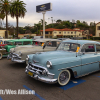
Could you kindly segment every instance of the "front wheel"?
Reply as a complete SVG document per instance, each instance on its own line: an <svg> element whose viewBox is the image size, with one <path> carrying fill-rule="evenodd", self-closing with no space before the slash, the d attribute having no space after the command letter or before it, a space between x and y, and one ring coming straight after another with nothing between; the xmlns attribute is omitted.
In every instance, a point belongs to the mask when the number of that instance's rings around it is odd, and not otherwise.
<svg viewBox="0 0 100 100"><path fill-rule="evenodd" d="M2 53L0 51L0 59L2 59Z"/></svg>
<svg viewBox="0 0 100 100"><path fill-rule="evenodd" d="M62 71L61 71L58 77L58 81L59 85L63 86L67 84L68 84L69 80L70 82L71 74L69 70L64 70Z"/></svg>

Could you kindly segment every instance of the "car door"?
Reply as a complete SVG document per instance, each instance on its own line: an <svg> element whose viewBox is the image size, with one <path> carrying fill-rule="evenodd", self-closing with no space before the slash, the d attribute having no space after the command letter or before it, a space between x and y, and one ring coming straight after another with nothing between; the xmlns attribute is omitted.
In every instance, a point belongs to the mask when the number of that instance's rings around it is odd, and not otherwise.
<svg viewBox="0 0 100 100"><path fill-rule="evenodd" d="M99 61L98 57L99 57L97 53L96 52L96 45L94 44L86 44L82 47L81 52L85 52L81 55L81 62L82 66L81 64L82 68L81 71L81 75L87 74L91 72L93 72L99 69L99 62L97 61Z"/></svg>

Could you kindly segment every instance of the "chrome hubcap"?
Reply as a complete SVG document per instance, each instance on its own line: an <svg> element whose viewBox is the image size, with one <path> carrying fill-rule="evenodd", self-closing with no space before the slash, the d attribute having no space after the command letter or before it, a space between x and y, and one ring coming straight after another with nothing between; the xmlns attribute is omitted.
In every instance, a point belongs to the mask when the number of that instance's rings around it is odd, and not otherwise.
<svg viewBox="0 0 100 100"><path fill-rule="evenodd" d="M68 81L69 77L69 76L68 72L65 71L61 73L59 79L61 83L66 83Z"/></svg>

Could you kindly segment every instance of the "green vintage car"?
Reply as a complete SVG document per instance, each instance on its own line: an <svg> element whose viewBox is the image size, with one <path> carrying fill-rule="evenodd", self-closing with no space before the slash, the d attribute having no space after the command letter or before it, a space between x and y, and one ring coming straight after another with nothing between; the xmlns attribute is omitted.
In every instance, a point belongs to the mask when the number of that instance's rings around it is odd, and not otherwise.
<svg viewBox="0 0 100 100"><path fill-rule="evenodd" d="M33 39L16 39L14 40L9 40L7 41L7 45L5 47L6 51L9 52L10 52L10 49L13 48L14 48L18 45L19 46L28 45L32 45L33 41Z"/></svg>

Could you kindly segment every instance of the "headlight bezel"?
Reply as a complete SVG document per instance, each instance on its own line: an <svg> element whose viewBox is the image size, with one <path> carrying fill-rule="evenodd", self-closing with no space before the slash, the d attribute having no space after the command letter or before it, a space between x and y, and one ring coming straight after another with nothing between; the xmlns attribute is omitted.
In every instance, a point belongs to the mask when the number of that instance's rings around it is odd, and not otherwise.
<svg viewBox="0 0 100 100"><path fill-rule="evenodd" d="M19 51L18 55L21 56L22 54L23 53Z"/></svg>
<svg viewBox="0 0 100 100"><path fill-rule="evenodd" d="M29 60L29 56L27 54L26 59L26 64L28 64Z"/></svg>
<svg viewBox="0 0 100 100"><path fill-rule="evenodd" d="M46 64L47 68L52 68L52 64L51 61L47 61Z"/></svg>

